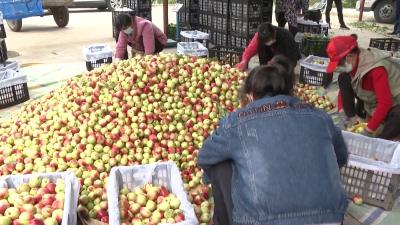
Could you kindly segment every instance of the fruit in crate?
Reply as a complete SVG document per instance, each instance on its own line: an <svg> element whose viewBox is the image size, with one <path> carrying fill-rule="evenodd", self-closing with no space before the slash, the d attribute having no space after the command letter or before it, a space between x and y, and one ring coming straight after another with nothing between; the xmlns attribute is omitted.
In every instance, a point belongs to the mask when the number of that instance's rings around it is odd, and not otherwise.
<svg viewBox="0 0 400 225"><path fill-rule="evenodd" d="M221 65L217 62L203 58L199 59L183 56L162 54L155 56L139 56L129 60L107 65L103 67L73 78L60 88L38 99L27 103L8 120L3 121L0 125L0 175L38 172L73 171L81 183L78 211L100 221L109 222L106 188L111 167L144 164L170 160L175 162L180 170L184 185L193 204L200 207L203 202L208 202L209 192L207 188L192 195L191 192L201 186L202 171L197 165L197 154L205 138L218 126L219 120L227 112L234 110L239 104L237 97L239 86L245 74L228 65ZM209 216L212 207L204 208L196 214L205 221Z"/></svg>
<svg viewBox="0 0 400 225"><path fill-rule="evenodd" d="M128 224L150 224L155 225L163 223L177 223L185 220L184 212L180 208L181 202L177 196L167 190L167 188L150 184L147 184L142 187L137 187L133 190L131 190L124 188L120 190L119 202L121 222Z"/></svg>
<svg viewBox="0 0 400 225"><path fill-rule="evenodd" d="M368 123L358 122L354 124L351 125L353 126L347 127L346 126L346 131L352 132L355 133L362 133L365 129L366 128L367 128Z"/></svg>
<svg viewBox="0 0 400 225"><path fill-rule="evenodd" d="M314 106L315 107L325 110L327 112L329 112L335 109L335 105L331 102L327 96L320 96L317 92L317 87L306 84L296 84L295 88L294 89L294 95L298 97L299 99L308 103Z"/></svg>
<svg viewBox="0 0 400 225"><path fill-rule="evenodd" d="M65 185L63 179L57 179L54 183L47 178L33 177L29 179L28 183L24 183L16 188L0 188L1 197L0 202L0 224L22 224L20 225L29 224L41 225L54 224L59 224L62 222L65 194L64 189Z"/></svg>
<svg viewBox="0 0 400 225"><path fill-rule="evenodd" d="M363 200L361 196L357 195L353 197L353 200L354 204L358 205L362 205L363 204Z"/></svg>

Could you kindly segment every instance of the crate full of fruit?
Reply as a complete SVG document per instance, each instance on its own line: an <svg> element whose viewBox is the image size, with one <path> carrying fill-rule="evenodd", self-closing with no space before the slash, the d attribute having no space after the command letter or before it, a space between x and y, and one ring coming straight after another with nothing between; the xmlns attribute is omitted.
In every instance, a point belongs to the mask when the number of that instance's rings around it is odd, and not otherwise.
<svg viewBox="0 0 400 225"><path fill-rule="evenodd" d="M299 64L301 65L299 81L300 83L309 84L317 86L322 86L326 87L331 83L333 75L328 73L327 74L326 69L329 63L329 59L321 57L310 55Z"/></svg>
<svg viewBox="0 0 400 225"><path fill-rule="evenodd" d="M125 223L138 224L166 224L189 225L197 225L198 221L194 212L193 206L189 203L178 168L173 162L164 162L145 165L116 167L112 168L108 182L107 188L107 192L109 208L109 225L117 225Z"/></svg>
<svg viewBox="0 0 400 225"><path fill-rule="evenodd" d="M314 56L327 57L326 48L329 42L330 38L324 35L318 34L309 34L305 33L303 36L301 44L300 52L305 56L314 55Z"/></svg>
<svg viewBox="0 0 400 225"><path fill-rule="evenodd" d="M43 173L20 175L11 175L0 177L0 221L2 225L19 224L71 225L77 225L77 210L78 196L80 188L79 182L72 172L61 172L57 173Z"/></svg>
<svg viewBox="0 0 400 225"><path fill-rule="evenodd" d="M344 186L349 198L353 198L360 195L364 202L389 210L392 209L394 202L400 194L400 143L376 138L367 137L359 134L343 131L343 135L350 154L348 163L341 171L342 179Z"/></svg>

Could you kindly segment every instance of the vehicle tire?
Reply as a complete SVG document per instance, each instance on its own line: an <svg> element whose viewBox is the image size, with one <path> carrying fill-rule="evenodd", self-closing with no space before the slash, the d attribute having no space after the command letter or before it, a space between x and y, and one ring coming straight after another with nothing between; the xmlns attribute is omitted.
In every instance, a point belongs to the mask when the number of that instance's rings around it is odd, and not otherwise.
<svg viewBox="0 0 400 225"><path fill-rule="evenodd" d="M53 15L54 20L56 23L58 27L62 28L67 26L69 21L69 12L68 7L64 6L60 7L55 7L50 9L50 10Z"/></svg>
<svg viewBox="0 0 400 225"><path fill-rule="evenodd" d="M22 28L22 19L18 19L20 20L6 20L8 26L12 31L16 32L20 32Z"/></svg>
<svg viewBox="0 0 400 225"><path fill-rule="evenodd" d="M123 6L123 0L107 0L107 8L111 11L117 8L122 8Z"/></svg>
<svg viewBox="0 0 400 225"><path fill-rule="evenodd" d="M387 23L391 24L395 22L396 13L395 6L395 2L392 0L382 0L378 2L374 9L374 16L376 21L382 23Z"/></svg>

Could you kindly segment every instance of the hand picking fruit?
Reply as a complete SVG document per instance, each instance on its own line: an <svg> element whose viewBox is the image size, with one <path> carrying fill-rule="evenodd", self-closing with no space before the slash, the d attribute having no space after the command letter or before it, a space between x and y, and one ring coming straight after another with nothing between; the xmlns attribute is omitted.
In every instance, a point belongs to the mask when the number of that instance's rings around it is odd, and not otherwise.
<svg viewBox="0 0 400 225"><path fill-rule="evenodd" d="M54 183L47 178L33 177L27 182L22 184L16 188L0 188L0 225L13 225L17 224L24 225L57 225L62 222L65 196L65 185L63 179L58 179Z"/></svg>
<svg viewBox="0 0 400 225"><path fill-rule="evenodd" d="M344 111L347 117L352 117L358 115L362 117L363 111L367 112L365 117L369 117L367 128L364 133L368 135L372 132L376 132L379 126L383 125L382 131L378 134L377 138L392 140L400 137L400 80L398 77L400 69L400 65L394 62L388 54L377 49L372 48L364 49L358 46L356 34L348 36L337 36L331 39L326 49L330 62L326 72L331 73L340 68L341 72L338 77L339 88L338 109ZM362 107L356 107L356 101L357 105Z"/></svg>

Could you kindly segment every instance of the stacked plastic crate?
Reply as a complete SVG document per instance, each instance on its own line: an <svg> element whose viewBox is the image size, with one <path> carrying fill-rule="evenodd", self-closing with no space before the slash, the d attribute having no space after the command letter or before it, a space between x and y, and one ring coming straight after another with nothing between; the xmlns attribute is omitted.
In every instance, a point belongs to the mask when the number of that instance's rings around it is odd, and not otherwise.
<svg viewBox="0 0 400 225"><path fill-rule="evenodd" d="M126 4L125 2L126 7L131 9L135 10L137 16L144 18L151 21L152 19L152 13L151 15L152 7L152 1L150 0L125 0Z"/></svg>
<svg viewBox="0 0 400 225"><path fill-rule="evenodd" d="M212 11L211 21L212 27L210 36L212 44L218 46L226 46L228 45L229 27L229 4L230 0L210 0Z"/></svg>
<svg viewBox="0 0 400 225"><path fill-rule="evenodd" d="M229 38L228 42L230 46L235 47L245 48L251 39L257 31L258 25L264 22L271 22L272 16L272 0L267 1L265 0L262 1L258 0L230 0L230 13L229 34Z"/></svg>
<svg viewBox="0 0 400 225"><path fill-rule="evenodd" d="M118 35L120 31L116 27L116 20L119 14L127 14L135 10L135 14L140 17L144 18L151 21L152 19L152 15L151 13L152 9L152 5L151 0L124 0L123 4L123 8L118 9L114 9L112 12L112 24L113 38L118 39Z"/></svg>
<svg viewBox="0 0 400 225"><path fill-rule="evenodd" d="M183 4L183 6L178 13L178 20L179 26L181 30L194 30L199 28L200 21L199 12L200 7L199 6L199 1L201 0L178 0L177 3L179 3Z"/></svg>
<svg viewBox="0 0 400 225"><path fill-rule="evenodd" d="M212 3L211 5L212 0L199 0L199 25L198 30L199 30L206 33L211 34L212 24Z"/></svg>

